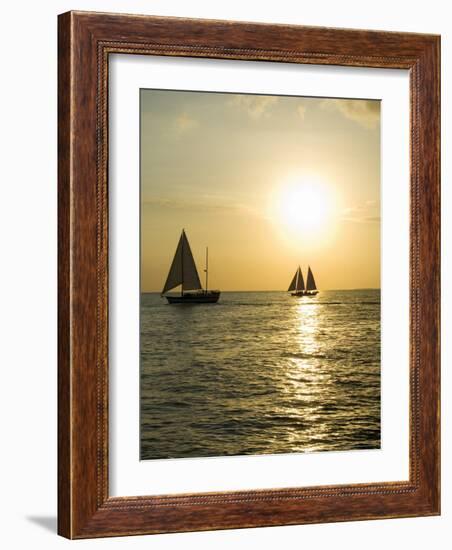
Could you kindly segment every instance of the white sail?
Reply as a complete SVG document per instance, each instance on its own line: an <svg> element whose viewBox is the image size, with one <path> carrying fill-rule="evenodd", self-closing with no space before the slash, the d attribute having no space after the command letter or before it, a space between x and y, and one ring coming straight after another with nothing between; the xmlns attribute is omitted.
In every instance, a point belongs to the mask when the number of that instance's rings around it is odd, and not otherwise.
<svg viewBox="0 0 452 550"><path fill-rule="evenodd" d="M307 280L306 290L311 291L316 290L316 285L313 274L310 267L308 267L308 271Z"/></svg>
<svg viewBox="0 0 452 550"><path fill-rule="evenodd" d="M289 292L295 290L297 285L297 280L299 271L298 269L295 273L291 283L288 289Z"/></svg>
<svg viewBox="0 0 452 550"><path fill-rule="evenodd" d="M201 284L190 246L184 230L183 229L168 275L166 282L162 291L162 294L182 284L182 290L193 290L202 288Z"/></svg>
<svg viewBox="0 0 452 550"><path fill-rule="evenodd" d="M298 277L296 289L298 291L304 291L305 289L304 280L302 274L300 266L298 269Z"/></svg>

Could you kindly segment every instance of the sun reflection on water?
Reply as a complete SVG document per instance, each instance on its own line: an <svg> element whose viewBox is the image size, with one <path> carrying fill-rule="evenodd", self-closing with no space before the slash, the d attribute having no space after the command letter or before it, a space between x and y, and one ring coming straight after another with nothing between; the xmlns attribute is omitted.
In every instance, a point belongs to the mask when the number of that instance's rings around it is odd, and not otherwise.
<svg viewBox="0 0 452 550"><path fill-rule="evenodd" d="M290 439L291 443L301 445L304 451L315 451L322 447L322 441L328 436L328 424L321 403L330 390L331 382L331 376L324 368L325 352L321 337L321 306L315 302L316 298L298 298L293 308L293 329L290 335L290 356L286 366L288 385L287 390L294 397L299 406L291 411L294 416L295 414L306 427L302 430L298 429L292 431Z"/></svg>
<svg viewBox="0 0 452 550"><path fill-rule="evenodd" d="M298 335L297 340L303 353L312 355L318 353L319 349L318 335L319 331L319 309L318 305L312 302L306 302L306 300L312 300L312 298L298 298L298 302L295 307L295 315L296 319L294 325Z"/></svg>

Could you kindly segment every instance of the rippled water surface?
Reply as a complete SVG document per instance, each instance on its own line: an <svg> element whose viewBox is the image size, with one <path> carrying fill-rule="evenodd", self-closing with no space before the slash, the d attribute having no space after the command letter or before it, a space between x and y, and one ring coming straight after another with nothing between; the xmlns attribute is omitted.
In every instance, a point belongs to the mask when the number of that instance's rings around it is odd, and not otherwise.
<svg viewBox="0 0 452 550"><path fill-rule="evenodd" d="M149 459L363 449L380 448L380 290L357 290L352 291L324 291L313 297L296 298L281 292L223 292L219 303L214 305L170 305L157 294L142 294L141 306L141 459Z"/></svg>

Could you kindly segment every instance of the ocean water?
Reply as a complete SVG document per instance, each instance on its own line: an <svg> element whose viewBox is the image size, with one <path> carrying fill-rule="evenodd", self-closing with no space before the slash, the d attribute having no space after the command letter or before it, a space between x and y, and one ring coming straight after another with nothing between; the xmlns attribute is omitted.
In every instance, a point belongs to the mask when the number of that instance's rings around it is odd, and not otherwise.
<svg viewBox="0 0 452 550"><path fill-rule="evenodd" d="M150 459L371 449L380 448L380 290L353 290L349 291L322 291L315 297L295 298L284 292L223 292L217 305L170 305L156 293L141 294L141 361L140 384L141 459Z"/></svg>

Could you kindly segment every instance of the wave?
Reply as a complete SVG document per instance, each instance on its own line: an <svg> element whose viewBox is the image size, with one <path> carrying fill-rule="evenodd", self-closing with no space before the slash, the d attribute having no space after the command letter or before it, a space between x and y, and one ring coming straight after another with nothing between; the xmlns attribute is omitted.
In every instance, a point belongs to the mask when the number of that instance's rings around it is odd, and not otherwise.
<svg viewBox="0 0 452 550"><path fill-rule="evenodd" d="M283 357L285 357L303 359L318 358L322 359L327 358L327 355L319 353L320 354L313 353L291 352L287 352L282 354Z"/></svg>

